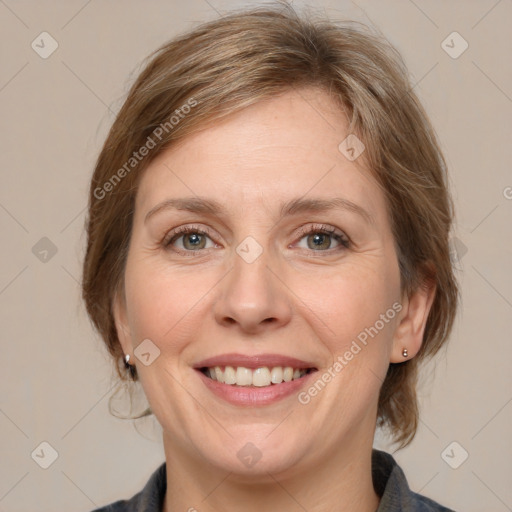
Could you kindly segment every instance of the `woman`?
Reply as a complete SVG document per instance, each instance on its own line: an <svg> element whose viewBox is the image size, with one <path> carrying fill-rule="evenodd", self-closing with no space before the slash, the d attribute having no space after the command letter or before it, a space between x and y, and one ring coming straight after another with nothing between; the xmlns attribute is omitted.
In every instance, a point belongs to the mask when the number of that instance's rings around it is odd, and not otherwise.
<svg viewBox="0 0 512 512"><path fill-rule="evenodd" d="M448 509L412 492L392 455L372 449L376 425L386 427L401 448L412 441L417 427L416 373L420 362L438 351L449 335L456 309L457 287L451 269L448 240L453 212L446 185L445 164L429 122L412 91L399 56L385 41L360 28L300 18L290 7L283 5L231 14L177 38L156 51L132 87L98 158L90 190L87 250L84 265L83 295L91 318L104 339L122 379L140 381L152 412L162 426L166 461L137 496L99 510L122 511L306 510L311 511L439 511Z"/></svg>

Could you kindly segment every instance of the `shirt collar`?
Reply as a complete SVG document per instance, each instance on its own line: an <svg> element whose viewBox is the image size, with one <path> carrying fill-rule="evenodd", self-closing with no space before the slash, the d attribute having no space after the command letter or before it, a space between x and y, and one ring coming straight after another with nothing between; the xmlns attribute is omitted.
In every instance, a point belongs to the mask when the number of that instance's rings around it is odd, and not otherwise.
<svg viewBox="0 0 512 512"><path fill-rule="evenodd" d="M380 498L379 506L376 512L455 512L452 510L444 507L425 497L411 491L404 474L392 455L379 450L372 449L372 477L375 491ZM142 491L128 501L118 502L104 509L99 510L95 512L162 512L166 490L166 465L164 462L152 475Z"/></svg>

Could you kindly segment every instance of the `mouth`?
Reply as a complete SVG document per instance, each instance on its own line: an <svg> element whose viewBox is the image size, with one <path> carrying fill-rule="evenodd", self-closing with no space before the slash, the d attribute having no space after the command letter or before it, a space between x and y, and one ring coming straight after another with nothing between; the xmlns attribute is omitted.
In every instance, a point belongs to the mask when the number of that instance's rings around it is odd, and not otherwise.
<svg viewBox="0 0 512 512"><path fill-rule="evenodd" d="M206 377L217 382L233 386L256 387L264 387L276 385L301 379L307 375L316 371L316 368L311 367L307 368L295 368L291 366L275 366L271 367L265 366L253 369L242 366L212 366L208 367L203 367L199 369Z"/></svg>
<svg viewBox="0 0 512 512"><path fill-rule="evenodd" d="M313 363L282 355L270 354L263 354L251 356L238 354L225 354L200 361L194 367L200 379L210 392L233 405L249 407L269 405L280 401L297 393L304 387L308 385L309 376L319 370Z"/></svg>

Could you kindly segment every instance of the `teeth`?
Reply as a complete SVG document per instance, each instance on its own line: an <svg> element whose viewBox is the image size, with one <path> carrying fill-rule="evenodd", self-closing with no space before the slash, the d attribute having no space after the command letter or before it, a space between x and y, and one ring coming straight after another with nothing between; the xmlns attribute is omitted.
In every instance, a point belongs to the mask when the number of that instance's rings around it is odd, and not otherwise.
<svg viewBox="0 0 512 512"><path fill-rule="evenodd" d="M249 369L242 367L237 367L236 374L236 384L240 386L250 386L253 384L253 380L252 371Z"/></svg>
<svg viewBox="0 0 512 512"><path fill-rule="evenodd" d="M271 382L275 384L279 384L279 383L283 382L283 369L280 367L276 367L272 369L271 374Z"/></svg>
<svg viewBox="0 0 512 512"><path fill-rule="evenodd" d="M224 376L224 383L229 384L231 385L236 384L237 379L236 378L236 372L234 368L230 366L225 367Z"/></svg>
<svg viewBox="0 0 512 512"><path fill-rule="evenodd" d="M253 371L252 380L253 386L262 387L271 385L271 377L270 370L266 367L262 367L264 368L259 368Z"/></svg>
<svg viewBox="0 0 512 512"><path fill-rule="evenodd" d="M204 373L212 379L225 384L241 386L247 386L264 387L284 382L288 382L302 377L307 374L308 369L295 369L291 367L263 367L252 370L244 367L237 367L227 366L223 369L217 365L216 367L208 368Z"/></svg>

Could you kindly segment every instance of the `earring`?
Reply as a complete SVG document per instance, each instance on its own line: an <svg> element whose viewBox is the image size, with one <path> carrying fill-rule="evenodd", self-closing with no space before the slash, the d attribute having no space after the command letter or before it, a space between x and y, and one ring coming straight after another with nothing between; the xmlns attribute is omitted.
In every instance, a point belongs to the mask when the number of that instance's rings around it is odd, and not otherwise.
<svg viewBox="0 0 512 512"><path fill-rule="evenodd" d="M408 354L408 352L406 348L404 348L402 352L403 357L406 358L407 358Z"/></svg>
<svg viewBox="0 0 512 512"><path fill-rule="evenodd" d="M129 373L131 378L136 381L136 377L137 373L135 365L133 365L129 363L130 359L130 355L126 353L123 358L124 365L126 369L127 369Z"/></svg>

